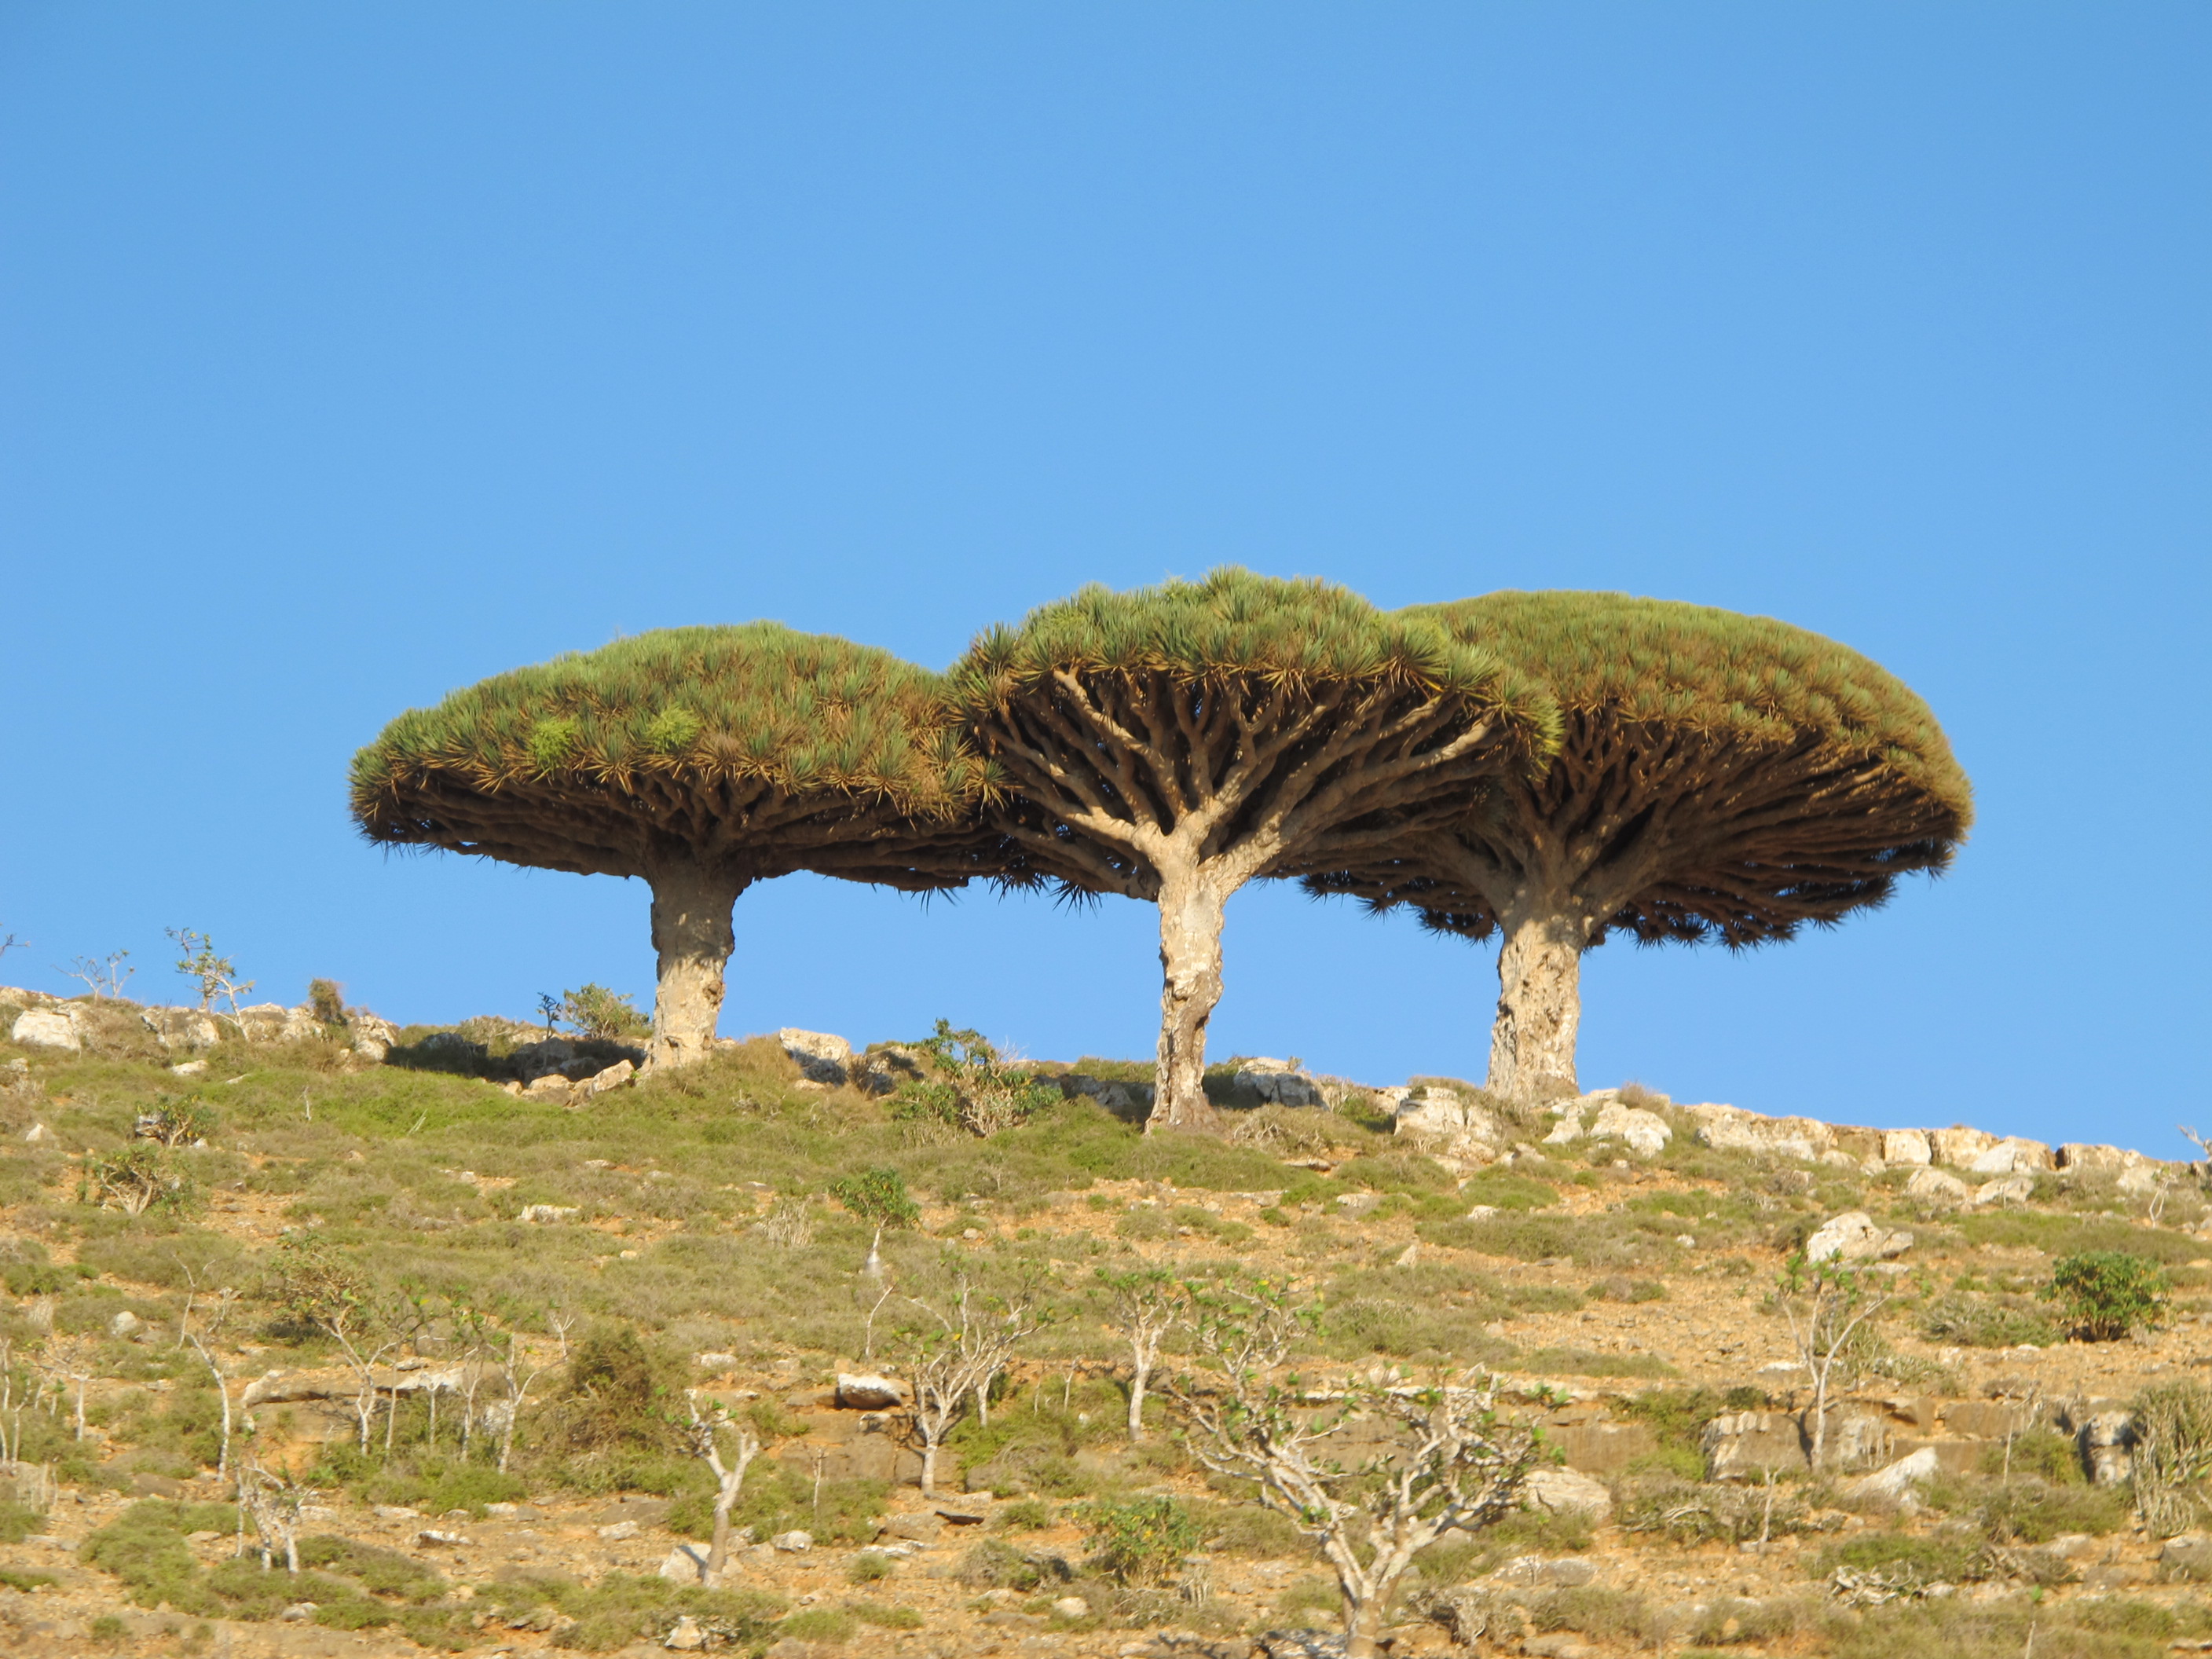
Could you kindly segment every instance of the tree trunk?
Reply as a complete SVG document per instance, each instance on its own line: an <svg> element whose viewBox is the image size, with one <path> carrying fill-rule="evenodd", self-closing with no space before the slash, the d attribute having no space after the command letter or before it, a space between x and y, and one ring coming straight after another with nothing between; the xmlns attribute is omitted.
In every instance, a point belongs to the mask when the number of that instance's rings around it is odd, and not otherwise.
<svg viewBox="0 0 2212 1659"><path fill-rule="evenodd" d="M1129 1439L1133 1444L1141 1441L1143 1431L1142 1410L1146 1393L1151 1369L1150 1364L1138 1364L1133 1366L1128 1403L1127 1431Z"/></svg>
<svg viewBox="0 0 2212 1659"><path fill-rule="evenodd" d="M1381 1652L1381 1640L1386 1631L1384 1597L1370 1596L1347 1604L1346 1659L1376 1659Z"/></svg>
<svg viewBox="0 0 2212 1659"><path fill-rule="evenodd" d="M749 882L744 878L687 862L673 862L655 868L649 878L653 892L652 936L658 959L658 983L647 1066L678 1066L692 1063L711 1054L725 990L724 969L734 945L731 908Z"/></svg>
<svg viewBox="0 0 2212 1659"><path fill-rule="evenodd" d="M1508 1100L1536 1102L1578 1095L1575 1057L1579 1018L1579 963L1588 931L1559 908L1539 906L1506 919L1498 962L1500 991L1493 1029L1487 1088Z"/></svg>
<svg viewBox="0 0 2212 1659"><path fill-rule="evenodd" d="M938 1447L935 1440L925 1435L921 1452L921 1468L920 1476L920 1489L924 1498L933 1502L936 1500L935 1477Z"/></svg>
<svg viewBox="0 0 2212 1659"><path fill-rule="evenodd" d="M1148 1133L1164 1127L1202 1129L1216 1128L1218 1120L1203 1090L1206 1027L1223 991L1221 939L1226 896L1194 872L1164 872L1158 903L1164 984L1154 1102L1146 1126Z"/></svg>

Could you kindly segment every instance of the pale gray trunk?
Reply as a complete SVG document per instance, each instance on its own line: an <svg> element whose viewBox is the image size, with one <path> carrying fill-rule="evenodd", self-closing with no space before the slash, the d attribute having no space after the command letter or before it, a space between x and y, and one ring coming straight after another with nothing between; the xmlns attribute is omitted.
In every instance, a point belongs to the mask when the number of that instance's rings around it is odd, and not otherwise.
<svg viewBox="0 0 2212 1659"><path fill-rule="evenodd" d="M683 861L655 867L649 878L653 891L652 936L658 959L658 983L647 1066L681 1066L711 1054L725 989L725 966L734 945L731 909L748 883L744 878Z"/></svg>
<svg viewBox="0 0 2212 1659"><path fill-rule="evenodd" d="M1127 1423L1127 1436L1133 1443L1140 1442L1143 1435L1143 1407L1147 1391L1151 1365L1139 1363L1134 1366L1128 1400Z"/></svg>
<svg viewBox="0 0 2212 1659"><path fill-rule="evenodd" d="M1582 923L1560 909L1539 906L1502 918L1504 936L1498 959L1500 989L1493 1029L1487 1088L1510 1101L1538 1101L1579 1095L1575 1058L1579 1018L1579 963L1589 933Z"/></svg>
<svg viewBox="0 0 2212 1659"><path fill-rule="evenodd" d="M937 1497L935 1477L939 1447L935 1440L925 1435L921 1452L921 1467L920 1474L920 1490L924 1498L934 1502Z"/></svg>
<svg viewBox="0 0 2212 1659"><path fill-rule="evenodd" d="M1148 1133L1164 1127L1206 1129L1217 1127L1218 1117L1203 1091L1206 1026L1222 994L1222 937L1226 896L1194 871L1164 871L1158 901L1164 983L1154 1103L1146 1126Z"/></svg>

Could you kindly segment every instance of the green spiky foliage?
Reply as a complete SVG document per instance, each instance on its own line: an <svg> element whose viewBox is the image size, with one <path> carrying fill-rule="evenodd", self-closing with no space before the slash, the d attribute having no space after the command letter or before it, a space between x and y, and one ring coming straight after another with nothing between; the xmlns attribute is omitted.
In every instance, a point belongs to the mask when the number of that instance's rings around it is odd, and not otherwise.
<svg viewBox="0 0 2212 1659"><path fill-rule="evenodd" d="M1540 689L1431 618L1387 616L1350 591L1319 581L1276 580L1234 568L1125 593L1095 586L981 635L953 672L953 696L977 750L1004 772L1009 793L994 810L1008 881L1055 881L1079 893L1120 893L1160 905L1165 985L1155 1121L1203 1121L1210 1115L1191 1066L1218 992L1218 929L1226 897L1251 878L1301 873L1382 849L1418 828L1457 812L1479 778L1504 767L1528 765L1552 741L1556 714Z"/></svg>
<svg viewBox="0 0 2212 1659"><path fill-rule="evenodd" d="M1557 755L1542 774L1500 778L1448 832L1408 836L1390 854L1310 878L1313 891L1357 894L1378 909L1411 903L1430 927L1475 938L1541 923L1577 951L1620 931L1645 941L1715 939L1735 947L1788 939L1805 924L1826 925L1889 897L1901 874L1946 867L1972 820L1971 789L1926 703L1877 664L1836 642L1781 622L1705 607L1603 592L1504 592L1401 613L1435 623L1539 683L1558 701L1563 721Z"/></svg>
<svg viewBox="0 0 2212 1659"><path fill-rule="evenodd" d="M753 880L813 867L913 888L958 880L969 855L945 856L939 830L973 811L988 777L963 745L938 676L878 649L764 623L659 630L494 677L394 720L352 764L352 811L364 834L377 842L431 846L574 872L639 876L670 856L730 866Z"/></svg>
<svg viewBox="0 0 2212 1659"><path fill-rule="evenodd" d="M649 1062L688 1065L712 1050L723 993L733 902L750 883L805 869L915 891L952 887L998 868L977 812L993 782L963 742L941 678L872 647L758 623L659 631L494 678L394 720L354 762L352 798L356 822L373 842L439 848L568 872L645 878L650 884L659 976Z"/></svg>
<svg viewBox="0 0 2212 1659"><path fill-rule="evenodd" d="M1351 590L1317 580L1284 580L1226 567L1203 580L1120 592L1096 585L981 635L952 672L953 696L979 746L1016 786L999 815L1015 832L1009 855L1020 876L1053 878L1077 890L1153 897L1158 878L1130 842L1218 807L1199 849L1202 856L1237 843L1262 816L1371 769L1389 780L1358 802L1374 814L1346 813L1334 799L1324 846L1382 844L1431 795L1449 795L1448 781L1425 790L1418 781L1425 764L1474 726L1487 724L1493 738L1474 775L1536 760L1557 742L1558 711L1541 689L1486 650L1424 618L1385 614ZM1363 747L1360 720L1386 736L1382 755Z"/></svg>

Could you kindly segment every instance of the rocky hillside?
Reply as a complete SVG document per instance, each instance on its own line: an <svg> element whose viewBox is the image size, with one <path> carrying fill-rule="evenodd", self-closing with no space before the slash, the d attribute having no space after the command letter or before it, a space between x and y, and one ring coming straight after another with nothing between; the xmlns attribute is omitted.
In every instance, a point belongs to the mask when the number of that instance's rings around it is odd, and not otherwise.
<svg viewBox="0 0 2212 1659"><path fill-rule="evenodd" d="M1369 1087L1254 1059L1210 1073L1224 1136L1141 1135L1146 1067L1095 1060L1019 1066L939 1042L853 1045L804 1030L730 1043L698 1068L642 1079L625 1047L493 1018L432 1030L272 1006L222 1016L0 989L0 1462L1 1649L252 1654L720 1650L778 1655L1328 1653L1343 1618L1334 1575L1297 1523L1208 1468L1188 1413L1157 1384L1203 1369L1202 1307L1258 1275L1287 1288L1299 1344L1276 1377L1302 1423L1364 1400L1337 1441L1347 1464L1400 1456L1386 1403L1430 1385L1495 1388L1499 1433L1540 1431L1541 1454L1503 1513L1428 1546L1391 1594L1389 1652L1913 1656L2134 1655L2212 1644L2200 1478L2212 1464L2212 1261L2202 1169L2087 1142L2051 1146L1981 1129L1874 1130L1672 1101L1633 1087L1520 1111L1450 1079ZM924 1496L917 1393L963 1288L1009 1335L980 1410L963 1395ZM1172 1304L1151 1394L1132 1437L1129 1296L1148 1284ZM714 1481L689 1426L696 1410L727 1460L758 1444L732 1509L729 1565L709 1577Z"/></svg>

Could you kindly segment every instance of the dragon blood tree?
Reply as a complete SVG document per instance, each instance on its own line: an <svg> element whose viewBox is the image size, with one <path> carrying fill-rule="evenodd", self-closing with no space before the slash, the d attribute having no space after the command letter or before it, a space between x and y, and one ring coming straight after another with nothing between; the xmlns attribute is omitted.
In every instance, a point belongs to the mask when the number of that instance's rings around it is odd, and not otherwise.
<svg viewBox="0 0 2212 1659"><path fill-rule="evenodd" d="M1428 618L1387 616L1344 588L1220 569L1204 580L1119 593L1096 586L981 635L952 672L954 695L975 749L1004 776L1006 790L989 811L1012 884L1051 880L1076 893L1118 893L1158 905L1164 983L1155 1100L1148 1127L1207 1125L1213 1117L1202 1090L1206 1027L1223 991L1221 938L1226 900L1253 878L1297 874L1374 854L1459 811L1480 778L1527 763L1547 738L1548 705L1480 649Z"/></svg>
<svg viewBox="0 0 2212 1659"><path fill-rule="evenodd" d="M1543 773L1500 775L1448 827L1425 823L1378 860L1307 878L1310 891L1358 895L1377 910L1409 903L1431 928L1477 939L1502 935L1488 1086L1511 1099L1538 1100L1575 1093L1580 953L1619 931L1644 942L1716 939L1733 948L1789 939L1806 922L1824 926L1887 899L1901 873L1944 869L1972 820L1971 789L1929 708L1903 684L1867 658L1814 634L1772 620L1679 603L1577 592L1507 592L1401 612L1486 648L1555 697L1565 725L1559 752Z"/></svg>
<svg viewBox="0 0 2212 1659"><path fill-rule="evenodd" d="M976 827L986 774L964 749L938 676L876 648L767 623L660 630L492 678L395 720L353 762L351 798L356 822L372 842L436 848L564 872L643 878L650 885L658 983L649 1064L680 1066L709 1052L722 1000L734 902L751 883L804 870L919 891L957 886L985 868L989 842Z"/></svg>

